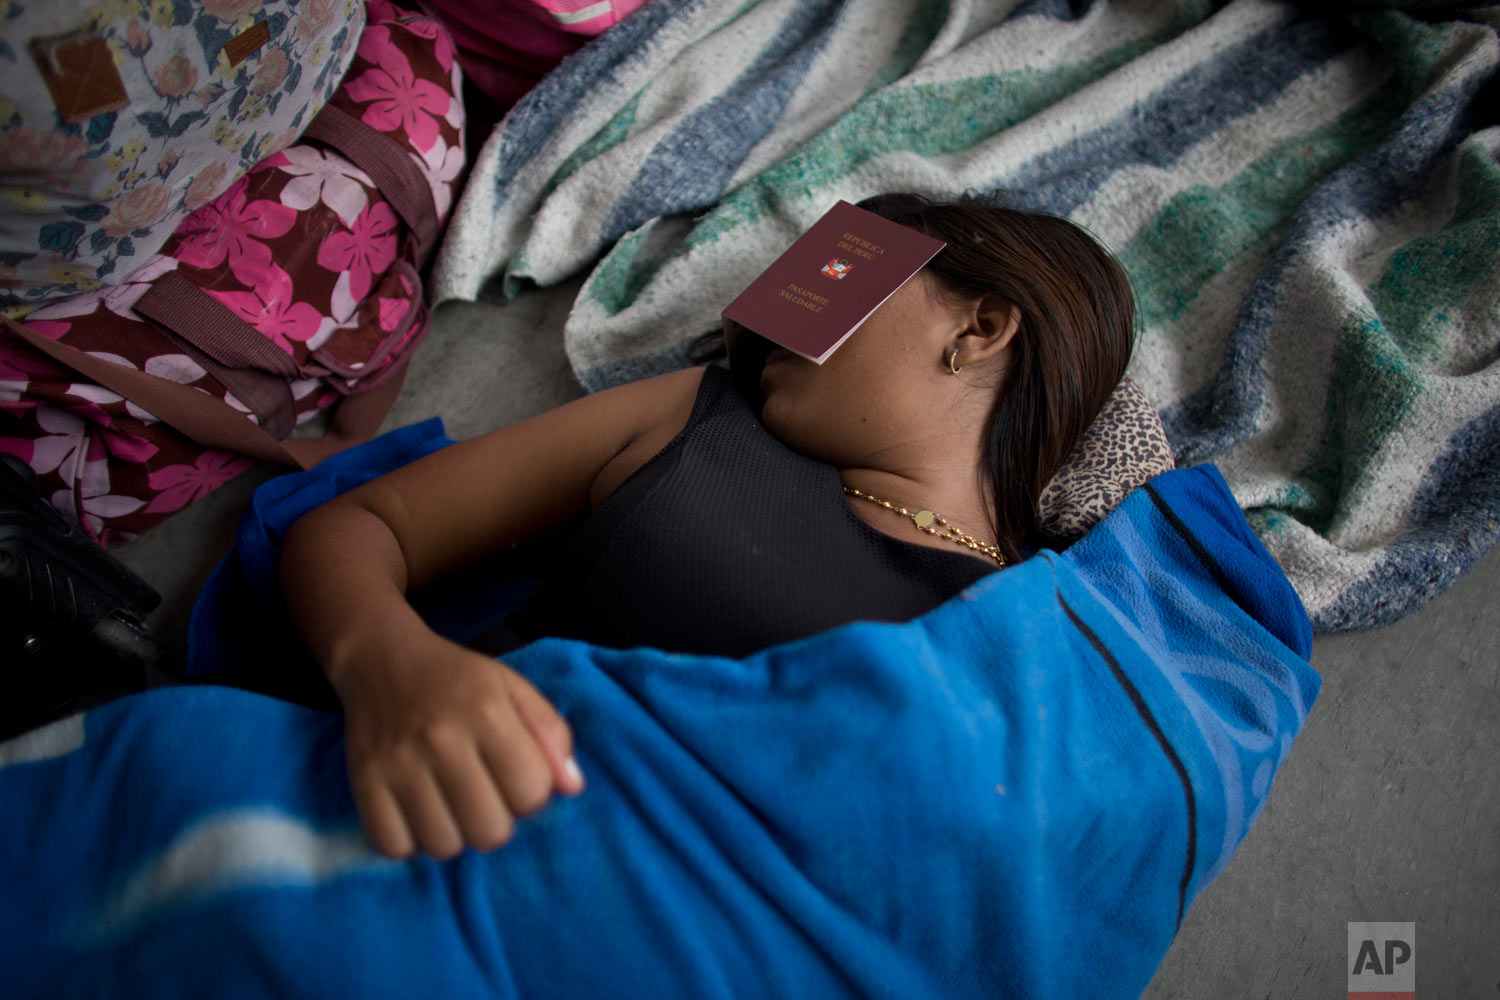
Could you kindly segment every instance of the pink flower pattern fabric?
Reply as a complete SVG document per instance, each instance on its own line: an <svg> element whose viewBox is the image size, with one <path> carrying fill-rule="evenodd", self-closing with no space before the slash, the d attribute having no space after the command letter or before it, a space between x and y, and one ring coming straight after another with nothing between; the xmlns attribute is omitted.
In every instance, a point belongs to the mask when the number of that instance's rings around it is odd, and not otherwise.
<svg viewBox="0 0 1500 1000"><path fill-rule="evenodd" d="M411 23L410 28L415 35L434 41L434 55L440 68L450 72L455 62L456 48L448 32L438 20L429 20Z"/></svg>
<svg viewBox="0 0 1500 1000"><path fill-rule="evenodd" d="M56 366L30 352L5 342L0 342L0 401L14 402L19 400L27 382L34 376L44 376L62 374Z"/></svg>
<svg viewBox="0 0 1500 1000"><path fill-rule="evenodd" d="M221 291L211 289L207 292L237 315L289 353L294 353L293 343L310 341L318 332L323 318L321 313L308 303L295 301L293 283L289 275L277 265L268 261L266 267L258 273L251 291Z"/></svg>
<svg viewBox="0 0 1500 1000"><path fill-rule="evenodd" d="M330 232L319 248L317 261L320 266L335 272L349 272L349 294L356 300L363 300L369 293L372 274L385 271L396 257L397 240L395 235L397 216L387 203L381 202L369 206L361 212L349 230Z"/></svg>
<svg viewBox="0 0 1500 1000"><path fill-rule="evenodd" d="M334 211L346 226L351 225L369 201L365 190L374 187L373 179L337 155L330 155L315 147L298 145L289 148L263 162L256 169L278 169L292 177L282 189L280 197L281 204L298 211L306 211L321 202Z"/></svg>
<svg viewBox="0 0 1500 1000"><path fill-rule="evenodd" d="M501 107L515 103L561 60L584 45L591 36L601 34L641 7L647 0L420 0L422 8L442 21L455 36L458 61L476 88Z"/></svg>
<svg viewBox="0 0 1500 1000"><path fill-rule="evenodd" d="M419 152L428 150L439 137L438 120L447 114L452 99L443 85L415 76L405 55L391 40L391 32L382 26L375 26L369 30L359 49L359 58L372 60L377 66L366 71L347 85L347 91L354 100L367 104L362 117L364 122L381 131L406 130Z"/></svg>
<svg viewBox="0 0 1500 1000"><path fill-rule="evenodd" d="M217 268L226 261L237 280L253 287L265 280L265 273L272 265L271 253L264 240L281 236L289 231L296 220L296 211L280 203L262 199L247 203L248 178L242 178L222 196L191 215L175 235L176 246L172 255L184 264L203 269Z"/></svg>
<svg viewBox="0 0 1500 1000"><path fill-rule="evenodd" d="M172 272L185 277L292 359L300 374L288 380L294 423L301 423L346 395L376 386L398 368L426 332L425 313L418 312L420 290L398 263L412 256L409 230L366 173L321 144L291 143L247 171L185 217L175 233L125 282L58 299L32 311L24 321L30 329L101 358L208 392L255 420L248 407L181 343L145 320L134 308L153 282ZM142 408L7 337L0 337L0 449L30 463L55 507L103 544L127 540L250 468L246 457L198 446ZM461 177L464 143L460 82L446 28L376 0L365 11L369 22L343 84L327 103L391 135L427 180L440 223L445 220ZM40 158L64 156L64 144L42 138L15 154ZM343 2L303 0L303 11L334 15ZM155 210L143 195L131 210Z"/></svg>
<svg viewBox="0 0 1500 1000"><path fill-rule="evenodd" d="M145 513L166 513L178 510L230 481L253 464L248 458L209 449L199 454L192 464L167 465L148 474L148 484L151 489L160 491L145 508Z"/></svg>
<svg viewBox="0 0 1500 1000"><path fill-rule="evenodd" d="M419 156L412 155L428 182L438 214L446 218L451 206L458 179L462 174L466 164L462 145L447 146L440 138L431 148Z"/></svg>

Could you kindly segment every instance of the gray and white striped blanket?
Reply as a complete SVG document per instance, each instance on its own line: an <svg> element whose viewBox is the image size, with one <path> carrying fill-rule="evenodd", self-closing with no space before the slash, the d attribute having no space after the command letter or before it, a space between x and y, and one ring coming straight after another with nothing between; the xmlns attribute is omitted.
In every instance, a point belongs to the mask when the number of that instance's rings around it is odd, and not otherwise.
<svg viewBox="0 0 1500 1000"><path fill-rule="evenodd" d="M1131 373L1159 406L1180 465L1214 461L1323 631L1392 622L1449 587L1500 535L1500 55L1500 6L1443 19L1392 12L1329 14L1311 4L1052 0L655 0L562 65L509 114L484 145L434 270L435 297L471 299L589 274L564 332L576 374L591 389L682 365L684 344L717 324L720 308L834 201L894 190L1004 192L1017 206L1044 209L1084 224L1119 255L1137 287L1144 321Z"/></svg>

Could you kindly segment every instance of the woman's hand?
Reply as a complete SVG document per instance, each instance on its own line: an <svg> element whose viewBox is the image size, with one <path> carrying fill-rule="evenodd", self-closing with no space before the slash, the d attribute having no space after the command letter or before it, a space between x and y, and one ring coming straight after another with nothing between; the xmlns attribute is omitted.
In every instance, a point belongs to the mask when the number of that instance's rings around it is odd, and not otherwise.
<svg viewBox="0 0 1500 1000"><path fill-rule="evenodd" d="M583 790L583 778L572 756L572 735L564 719L527 681L510 668L426 631L392 642L389 636L360 644L331 675L346 710L348 770L358 810L370 840L383 855L403 858L419 850L442 860L457 855L467 845L486 852L508 842L517 819L539 811L555 793L574 796Z"/></svg>
<svg viewBox="0 0 1500 1000"><path fill-rule="evenodd" d="M552 411L444 448L364 484L302 516L284 537L279 574L285 601L312 656L323 668L346 709L350 779L362 819L374 846L390 856L406 856L419 849L438 857L454 856L467 844L486 850L506 842L517 818L540 809L554 792L577 795L584 784L571 757L571 733L556 712L528 683L504 666L442 639L424 626L404 594L522 540L543 537L585 517L606 468L620 481L634 469L621 460L634 455L643 463L687 424L703 371L691 369L592 393Z"/></svg>

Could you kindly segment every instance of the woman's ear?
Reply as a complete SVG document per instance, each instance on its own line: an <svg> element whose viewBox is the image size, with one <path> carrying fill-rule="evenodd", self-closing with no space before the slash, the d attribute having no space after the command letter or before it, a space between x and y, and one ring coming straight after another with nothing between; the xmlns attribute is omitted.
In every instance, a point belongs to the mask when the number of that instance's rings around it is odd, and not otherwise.
<svg viewBox="0 0 1500 1000"><path fill-rule="evenodd" d="M965 324L951 345L958 350L957 364L970 365L984 362L1002 355L1018 331L1022 317L1020 308L1013 303L992 295L988 295L974 303L965 319Z"/></svg>

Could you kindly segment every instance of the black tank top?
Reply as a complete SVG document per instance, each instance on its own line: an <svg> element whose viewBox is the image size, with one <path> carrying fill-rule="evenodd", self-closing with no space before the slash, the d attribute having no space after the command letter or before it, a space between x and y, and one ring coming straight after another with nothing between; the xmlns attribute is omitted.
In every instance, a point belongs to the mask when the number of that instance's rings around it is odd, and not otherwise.
<svg viewBox="0 0 1500 1000"><path fill-rule="evenodd" d="M469 644L495 656L541 636L573 637L613 648L648 646L678 652L739 656L857 620L904 621L932 609L996 568L977 558L897 540L873 529L850 510L836 468L798 454L770 434L759 420L758 405L722 368L707 368L687 425L670 443L626 480L574 534L524 607Z"/></svg>

